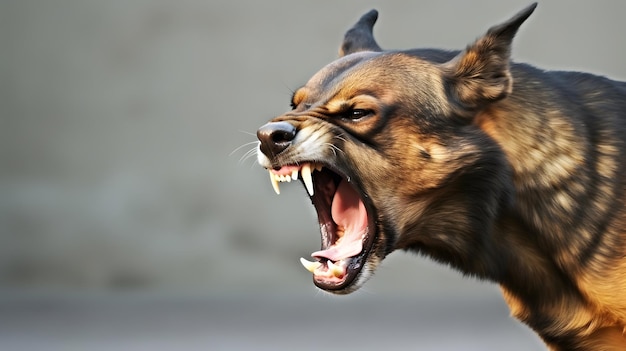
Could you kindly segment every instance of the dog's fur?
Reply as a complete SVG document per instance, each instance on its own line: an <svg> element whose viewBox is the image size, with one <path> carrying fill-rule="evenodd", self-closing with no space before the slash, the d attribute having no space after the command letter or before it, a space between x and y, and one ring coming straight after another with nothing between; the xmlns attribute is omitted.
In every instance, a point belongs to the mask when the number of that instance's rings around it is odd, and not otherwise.
<svg viewBox="0 0 626 351"><path fill-rule="evenodd" d="M497 282L513 315L534 329L552 350L626 350L626 83L578 72L547 72L528 65L509 62L513 36L535 8L535 3L506 22L493 27L462 52L422 49L383 52L371 34L378 13L374 10L364 15L346 34L338 60L326 66L293 95L293 110L271 121L291 124L295 134L272 139L260 134L259 162L268 169L308 161L319 161L350 180L365 202L371 221L362 272L335 292L350 292L361 286L367 276L392 250L401 249L423 253L466 274ZM268 149L270 143L283 143L280 153Z"/></svg>

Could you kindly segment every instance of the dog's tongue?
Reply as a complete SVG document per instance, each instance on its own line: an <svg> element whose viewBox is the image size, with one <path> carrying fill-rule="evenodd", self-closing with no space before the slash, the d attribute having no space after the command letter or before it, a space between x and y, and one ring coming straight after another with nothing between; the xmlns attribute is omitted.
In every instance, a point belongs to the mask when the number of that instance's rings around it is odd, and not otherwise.
<svg viewBox="0 0 626 351"><path fill-rule="evenodd" d="M342 180L338 186L332 201L331 212L332 218L339 228L344 228L344 236L329 248L325 250L314 252L312 257L326 258L332 261L337 261L359 254L362 250L363 237L367 230L368 221L367 214L364 204L355 190L350 186L346 180Z"/></svg>

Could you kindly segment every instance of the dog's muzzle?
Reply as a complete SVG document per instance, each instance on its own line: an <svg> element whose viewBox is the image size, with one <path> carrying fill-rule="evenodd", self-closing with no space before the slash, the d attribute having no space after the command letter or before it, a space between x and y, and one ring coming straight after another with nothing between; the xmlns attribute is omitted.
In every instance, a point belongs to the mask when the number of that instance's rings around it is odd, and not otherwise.
<svg viewBox="0 0 626 351"><path fill-rule="evenodd" d="M304 129L300 129L287 121L276 121L265 124L256 131L259 142L259 163L267 169L275 192L280 195L279 183L297 180L302 182L317 212L322 238L321 249L311 254L315 261L301 260L302 265L312 273L315 284L322 289L336 293L347 293L356 289L368 276L361 274L365 266L369 264L369 255L376 238L374 209L358 185L358 176L345 167L339 167L336 151L329 156L323 152L332 147L339 149L339 146L330 146L331 134L321 132L311 133Z"/></svg>

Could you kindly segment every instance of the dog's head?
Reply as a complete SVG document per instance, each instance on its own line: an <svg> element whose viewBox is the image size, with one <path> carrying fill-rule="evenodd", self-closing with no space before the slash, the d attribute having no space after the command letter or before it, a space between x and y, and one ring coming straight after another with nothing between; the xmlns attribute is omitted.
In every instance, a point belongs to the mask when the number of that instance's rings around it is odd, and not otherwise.
<svg viewBox="0 0 626 351"><path fill-rule="evenodd" d="M279 183L298 179L302 181L317 211L322 237L322 249L312 254L316 261L301 261L313 273L315 284L322 289L337 293L348 293L359 288L386 255L396 249L427 249L429 255L452 262L463 260L463 256L453 257L448 248L463 241L480 241L473 237L475 231L486 230L510 190L507 162L497 144L474 123L476 115L512 92L512 79L509 70L510 44L518 28L535 9L532 5L501 25L495 26L461 53L432 50L382 51L373 38L372 29L378 14L373 10L363 16L346 34L340 50L340 58L326 66L294 93L291 102L293 109L258 129L259 147L258 162L269 171L274 190L279 193Z"/></svg>

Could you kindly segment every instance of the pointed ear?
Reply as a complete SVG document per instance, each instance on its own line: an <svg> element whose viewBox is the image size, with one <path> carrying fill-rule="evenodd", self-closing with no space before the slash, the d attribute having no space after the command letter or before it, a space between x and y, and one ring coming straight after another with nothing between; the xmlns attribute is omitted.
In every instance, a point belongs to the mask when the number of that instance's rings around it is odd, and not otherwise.
<svg viewBox="0 0 626 351"><path fill-rule="evenodd" d="M453 101L459 103L463 110L470 112L484 107L489 103L502 99L511 93L513 84L510 69L510 54L512 40L520 26L532 13L538 4L534 3L523 10L504 23L490 28L484 36L478 39L455 58L444 64L444 75L449 86L449 92Z"/></svg>
<svg viewBox="0 0 626 351"><path fill-rule="evenodd" d="M344 56L361 51L383 51L376 42L373 35L373 27L378 17L378 12L374 9L363 15L355 25L347 31L344 37L344 40L339 50L339 55Z"/></svg>

